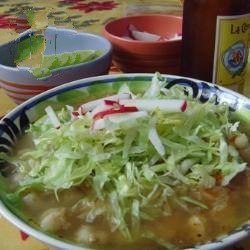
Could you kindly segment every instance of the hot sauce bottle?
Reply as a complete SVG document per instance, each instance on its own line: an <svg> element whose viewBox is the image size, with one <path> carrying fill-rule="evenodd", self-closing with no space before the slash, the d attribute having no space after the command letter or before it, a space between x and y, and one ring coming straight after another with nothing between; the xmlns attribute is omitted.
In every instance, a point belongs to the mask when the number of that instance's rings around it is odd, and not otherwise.
<svg viewBox="0 0 250 250"><path fill-rule="evenodd" d="M184 0L183 25L183 33L182 62L181 69L182 75L199 79L228 87L238 91L242 89L245 79L248 58L250 31L250 0Z"/></svg>

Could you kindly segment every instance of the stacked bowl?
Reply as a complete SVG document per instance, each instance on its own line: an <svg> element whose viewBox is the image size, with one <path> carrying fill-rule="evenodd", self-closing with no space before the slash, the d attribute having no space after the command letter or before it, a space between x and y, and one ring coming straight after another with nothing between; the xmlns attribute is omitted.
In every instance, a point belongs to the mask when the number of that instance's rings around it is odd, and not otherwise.
<svg viewBox="0 0 250 250"><path fill-rule="evenodd" d="M105 52L99 57L90 61L83 63L65 67L53 71L51 75L40 79L36 78L30 71L30 67L17 67L15 64L15 58L16 56L18 43L23 40L28 38L32 34L32 30L29 30L23 33L20 37L15 40L1 46L0 47L0 52L1 56L0 61L0 87L4 89L8 96L13 99L15 103L19 104L42 92L65 83L87 77L102 75L108 73L110 67L112 47L108 40L100 36L87 33L82 33L67 29L51 27L48 27L45 31L46 46L45 55L50 55L83 50L101 50Z"/></svg>
<svg viewBox="0 0 250 250"><path fill-rule="evenodd" d="M113 63L117 66L124 72L147 72L151 73L157 71L162 73L177 74L180 72L181 45L182 39L150 41L143 41L128 39L129 33L129 26L132 25L142 31L146 31L149 33L155 34L162 37L172 37L177 34L181 34L182 30L182 18L177 16L156 14L144 14L146 15L130 16L124 17L110 22L104 27L103 34L113 45Z"/></svg>

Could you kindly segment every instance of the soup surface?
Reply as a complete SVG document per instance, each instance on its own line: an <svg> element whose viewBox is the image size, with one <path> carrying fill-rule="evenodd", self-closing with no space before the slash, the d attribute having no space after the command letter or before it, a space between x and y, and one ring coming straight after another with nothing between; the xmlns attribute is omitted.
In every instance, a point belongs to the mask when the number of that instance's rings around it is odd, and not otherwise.
<svg viewBox="0 0 250 250"><path fill-rule="evenodd" d="M14 193L20 201L19 211L31 224L39 227L43 231L61 239L97 249L181 249L210 241L233 230L250 219L250 171L249 166L250 146L247 135L239 131L239 123L231 121L227 105L217 106L210 104L199 104L191 100L186 100L178 88L167 93L162 89L167 82L156 74L148 91L139 95L132 94L127 86L123 86L118 94L84 104L76 109L68 106L57 112L50 107L46 108L46 115L31 125L12 153L1 157L9 163L7 182L9 191Z"/></svg>

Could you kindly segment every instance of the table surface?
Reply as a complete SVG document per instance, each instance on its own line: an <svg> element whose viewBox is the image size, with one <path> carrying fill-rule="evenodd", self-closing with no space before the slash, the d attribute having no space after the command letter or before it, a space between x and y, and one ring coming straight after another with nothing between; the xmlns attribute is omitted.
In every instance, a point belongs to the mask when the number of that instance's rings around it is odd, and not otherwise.
<svg viewBox="0 0 250 250"><path fill-rule="evenodd" d="M180 0L169 0L155 1L151 5L151 1L143 0L132 0L124 1L120 0L110 1L92 1L83 2L85 7L80 9L71 9L77 5L74 1L60 0L51 0L35 1L29 0L25 1L17 0L8 0L1 4L0 5L0 25L1 23L1 15L8 13L12 17L18 16L21 8L27 8L28 6L32 6L42 13L47 13L49 17L49 23L59 26L68 27L87 32L99 33L103 25L114 18L138 12L153 12L162 13L181 14L182 10ZM12 225L0 216L0 249L5 250L51 250L51 248L31 237L23 241L20 236L19 230ZM5 114L16 106L10 98L0 88L0 117ZM6 42L17 36L16 32L12 29L0 29L0 43ZM228 249L233 250L250 250L250 238L249 238ZM249 58L248 69L244 91L244 95L250 97L250 56Z"/></svg>

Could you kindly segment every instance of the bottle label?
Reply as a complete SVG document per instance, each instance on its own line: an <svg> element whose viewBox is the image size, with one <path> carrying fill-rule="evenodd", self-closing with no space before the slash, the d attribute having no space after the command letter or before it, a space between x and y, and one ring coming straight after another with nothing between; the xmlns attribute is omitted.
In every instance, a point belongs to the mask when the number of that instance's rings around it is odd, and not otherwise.
<svg viewBox="0 0 250 250"><path fill-rule="evenodd" d="M244 84L248 59L249 44L250 32L250 13L245 15L231 16L218 16L217 19L216 30L214 62L213 75L213 82L222 85L232 85L232 86Z"/></svg>

